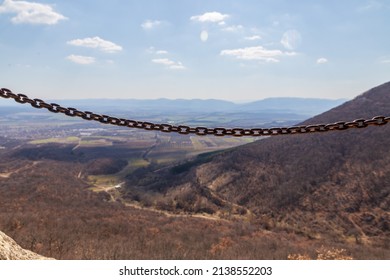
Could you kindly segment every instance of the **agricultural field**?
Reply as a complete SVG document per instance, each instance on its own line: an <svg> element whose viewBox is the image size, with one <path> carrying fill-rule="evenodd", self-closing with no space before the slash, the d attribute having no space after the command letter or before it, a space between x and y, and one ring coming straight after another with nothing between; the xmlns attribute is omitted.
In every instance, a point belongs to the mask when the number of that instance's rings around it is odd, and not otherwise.
<svg viewBox="0 0 390 280"><path fill-rule="evenodd" d="M140 168L147 168L153 165L153 169L157 170L172 167L196 156L203 153L227 149L255 141L253 138L219 137L207 136L195 136L155 132L111 126L92 122L86 122L80 119L36 111L31 109L21 112L13 112L13 114L2 114L2 120L0 124L0 130L6 138L15 140L20 142L18 150L24 157L26 153L31 158L81 162L87 166L86 170L79 173L78 177L94 187L96 191L117 186L124 182L131 173ZM8 149L2 146L5 153ZM117 170L114 168L120 162Z"/></svg>

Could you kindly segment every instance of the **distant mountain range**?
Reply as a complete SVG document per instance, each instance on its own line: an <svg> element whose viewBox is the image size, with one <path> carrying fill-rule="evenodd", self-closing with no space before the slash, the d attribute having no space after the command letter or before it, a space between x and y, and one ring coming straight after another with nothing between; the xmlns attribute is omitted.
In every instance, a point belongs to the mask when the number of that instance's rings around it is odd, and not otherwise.
<svg viewBox="0 0 390 280"><path fill-rule="evenodd" d="M327 99L305 98L281 98L269 98L262 100L241 104L228 101L212 99L163 99L145 100L131 99L117 100L111 99L81 100L57 101L60 103L85 107L100 108L105 110L116 109L134 111L149 111L170 112L174 111L179 112L200 112L204 113L209 112L250 112L269 111L286 112L306 114L310 115L328 110L345 102L345 99L339 99L335 100Z"/></svg>
<svg viewBox="0 0 390 280"><path fill-rule="evenodd" d="M197 112L201 113L214 112L240 112L244 113L261 112L274 112L297 113L304 115L311 115L323 112L341 104L347 99L339 99L335 100L329 99L283 97L278 98L269 98L262 100L241 104L228 101L212 99L154 99L150 100L132 99L90 99L68 100L49 100L47 101L57 103L63 106L74 107L84 110L98 110L103 112L116 110L123 111L129 111L148 112L152 111L165 112ZM11 106L21 106L11 100L0 99L0 107Z"/></svg>
<svg viewBox="0 0 390 280"><path fill-rule="evenodd" d="M66 107L71 107L86 111L92 111L100 114L104 114L118 117L158 123L173 123L179 125L201 126L214 127L251 127L255 126L260 127L289 126L295 124L315 115L328 110L344 102L344 99L333 100L327 99L303 98L269 98L262 100L243 104L239 104L227 101L211 99L207 100L195 99L190 100L182 99L161 99L149 100L127 99L122 100L116 99L53 100L47 101L59 104ZM28 112L30 118L40 118L55 117L44 110L37 110L28 105L22 105L12 101L0 99L0 116L7 117L12 115L14 119L19 117L24 118Z"/></svg>

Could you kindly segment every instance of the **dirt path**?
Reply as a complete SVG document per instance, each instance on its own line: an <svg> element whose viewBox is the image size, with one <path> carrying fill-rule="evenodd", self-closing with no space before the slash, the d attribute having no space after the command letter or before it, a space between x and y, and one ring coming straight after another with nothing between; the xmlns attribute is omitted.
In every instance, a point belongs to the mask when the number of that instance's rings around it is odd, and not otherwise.
<svg viewBox="0 0 390 280"><path fill-rule="evenodd" d="M254 215L253 214L249 208L248 210L248 208L235 203L227 200L222 197L216 193L212 185L208 186L206 188L211 196L213 198L222 202L227 205L229 205L234 209L232 210L240 212L244 209L245 213L244 215L238 214L232 214L232 216L239 218L245 217L249 218Z"/></svg>
<svg viewBox="0 0 390 280"><path fill-rule="evenodd" d="M168 217L187 217L198 218L216 221L229 221L222 218L217 215L203 214L184 214L173 213L168 211L152 208L154 207L145 207L136 202L126 202L122 201L122 204L127 207L131 207L136 209L158 213L164 215ZM105 192L110 195L110 202L114 202L120 199L120 194L117 189L121 187L126 182L122 182L114 186L99 186L95 185L91 190L95 192Z"/></svg>
<svg viewBox="0 0 390 280"><path fill-rule="evenodd" d="M27 165L17 169L13 171L2 173L0 173L0 178L9 178L11 175L24 171L33 167L39 163L41 162L39 161L34 161L30 164L27 164Z"/></svg>
<svg viewBox="0 0 390 280"><path fill-rule="evenodd" d="M157 209L150 207L144 207L138 204L139 203L134 203L122 202L125 206L134 208L146 211L162 214L168 217L185 217L198 218L216 221L229 221L226 219L224 219L216 215L204 214L189 214L191 213L185 214L179 214Z"/></svg>
<svg viewBox="0 0 390 280"><path fill-rule="evenodd" d="M348 220L355 228L359 233L361 235L360 239L362 243L368 244L370 243L370 239L369 238L365 233L361 227L357 224L355 222L353 218L354 218L354 215L347 215L346 217ZM357 238L356 236L355 238Z"/></svg>

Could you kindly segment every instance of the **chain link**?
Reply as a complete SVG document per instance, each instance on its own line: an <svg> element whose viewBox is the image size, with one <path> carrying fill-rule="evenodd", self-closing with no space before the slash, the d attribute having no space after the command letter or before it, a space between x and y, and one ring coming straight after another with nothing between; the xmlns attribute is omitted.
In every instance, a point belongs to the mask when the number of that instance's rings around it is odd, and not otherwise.
<svg viewBox="0 0 390 280"><path fill-rule="evenodd" d="M81 111L75 108L69 107L64 107L55 103L48 103L40 99L31 99L27 96L23 94L14 94L11 90L4 88L0 88L0 97L8 99L10 98L19 103L24 104L29 103L32 107L41 109L44 108L54 113L61 113L71 117L79 117L85 120L96 121L105 124L109 124L119 126L142 129L151 131L172 132L178 133L184 135L193 134L201 136L209 135L220 136L232 136L237 137L250 136L254 137L263 136L274 136L278 135L310 133L345 130L351 128L364 128L371 125L375 125L379 126L384 125L390 122L390 117L378 116L371 119L359 119L347 122L343 121L333 123L285 127L261 128L226 128L220 127L216 128L198 127L193 127L181 125L177 126L168 124L158 124L147 122L132 120L97 114L89 111Z"/></svg>

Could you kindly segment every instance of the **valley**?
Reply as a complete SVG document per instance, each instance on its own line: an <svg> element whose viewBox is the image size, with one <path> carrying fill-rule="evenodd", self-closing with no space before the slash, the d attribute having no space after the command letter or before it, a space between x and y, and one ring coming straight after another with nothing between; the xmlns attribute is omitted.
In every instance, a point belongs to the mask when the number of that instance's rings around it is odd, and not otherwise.
<svg viewBox="0 0 390 280"><path fill-rule="evenodd" d="M129 129L89 122L29 109L11 108L0 111L0 230L10 236L26 249L57 259L285 259L301 256L315 257L319 250L341 250L354 259L390 259L388 220L388 158L385 150L388 128L371 127L363 131L332 132L322 135L301 135L255 138L216 137L208 136L203 137ZM338 109L329 114L320 115L309 123L326 122L355 117L350 111ZM303 121L304 117L293 121L280 111L274 118L261 121L267 128L276 124L286 126ZM352 101L351 105L368 115L378 109L378 99L367 98L375 105L363 104L364 111ZM193 124L217 126L219 122L204 123L203 114L192 113ZM361 148L376 147L375 151ZM386 113L386 107L379 109Z"/></svg>

